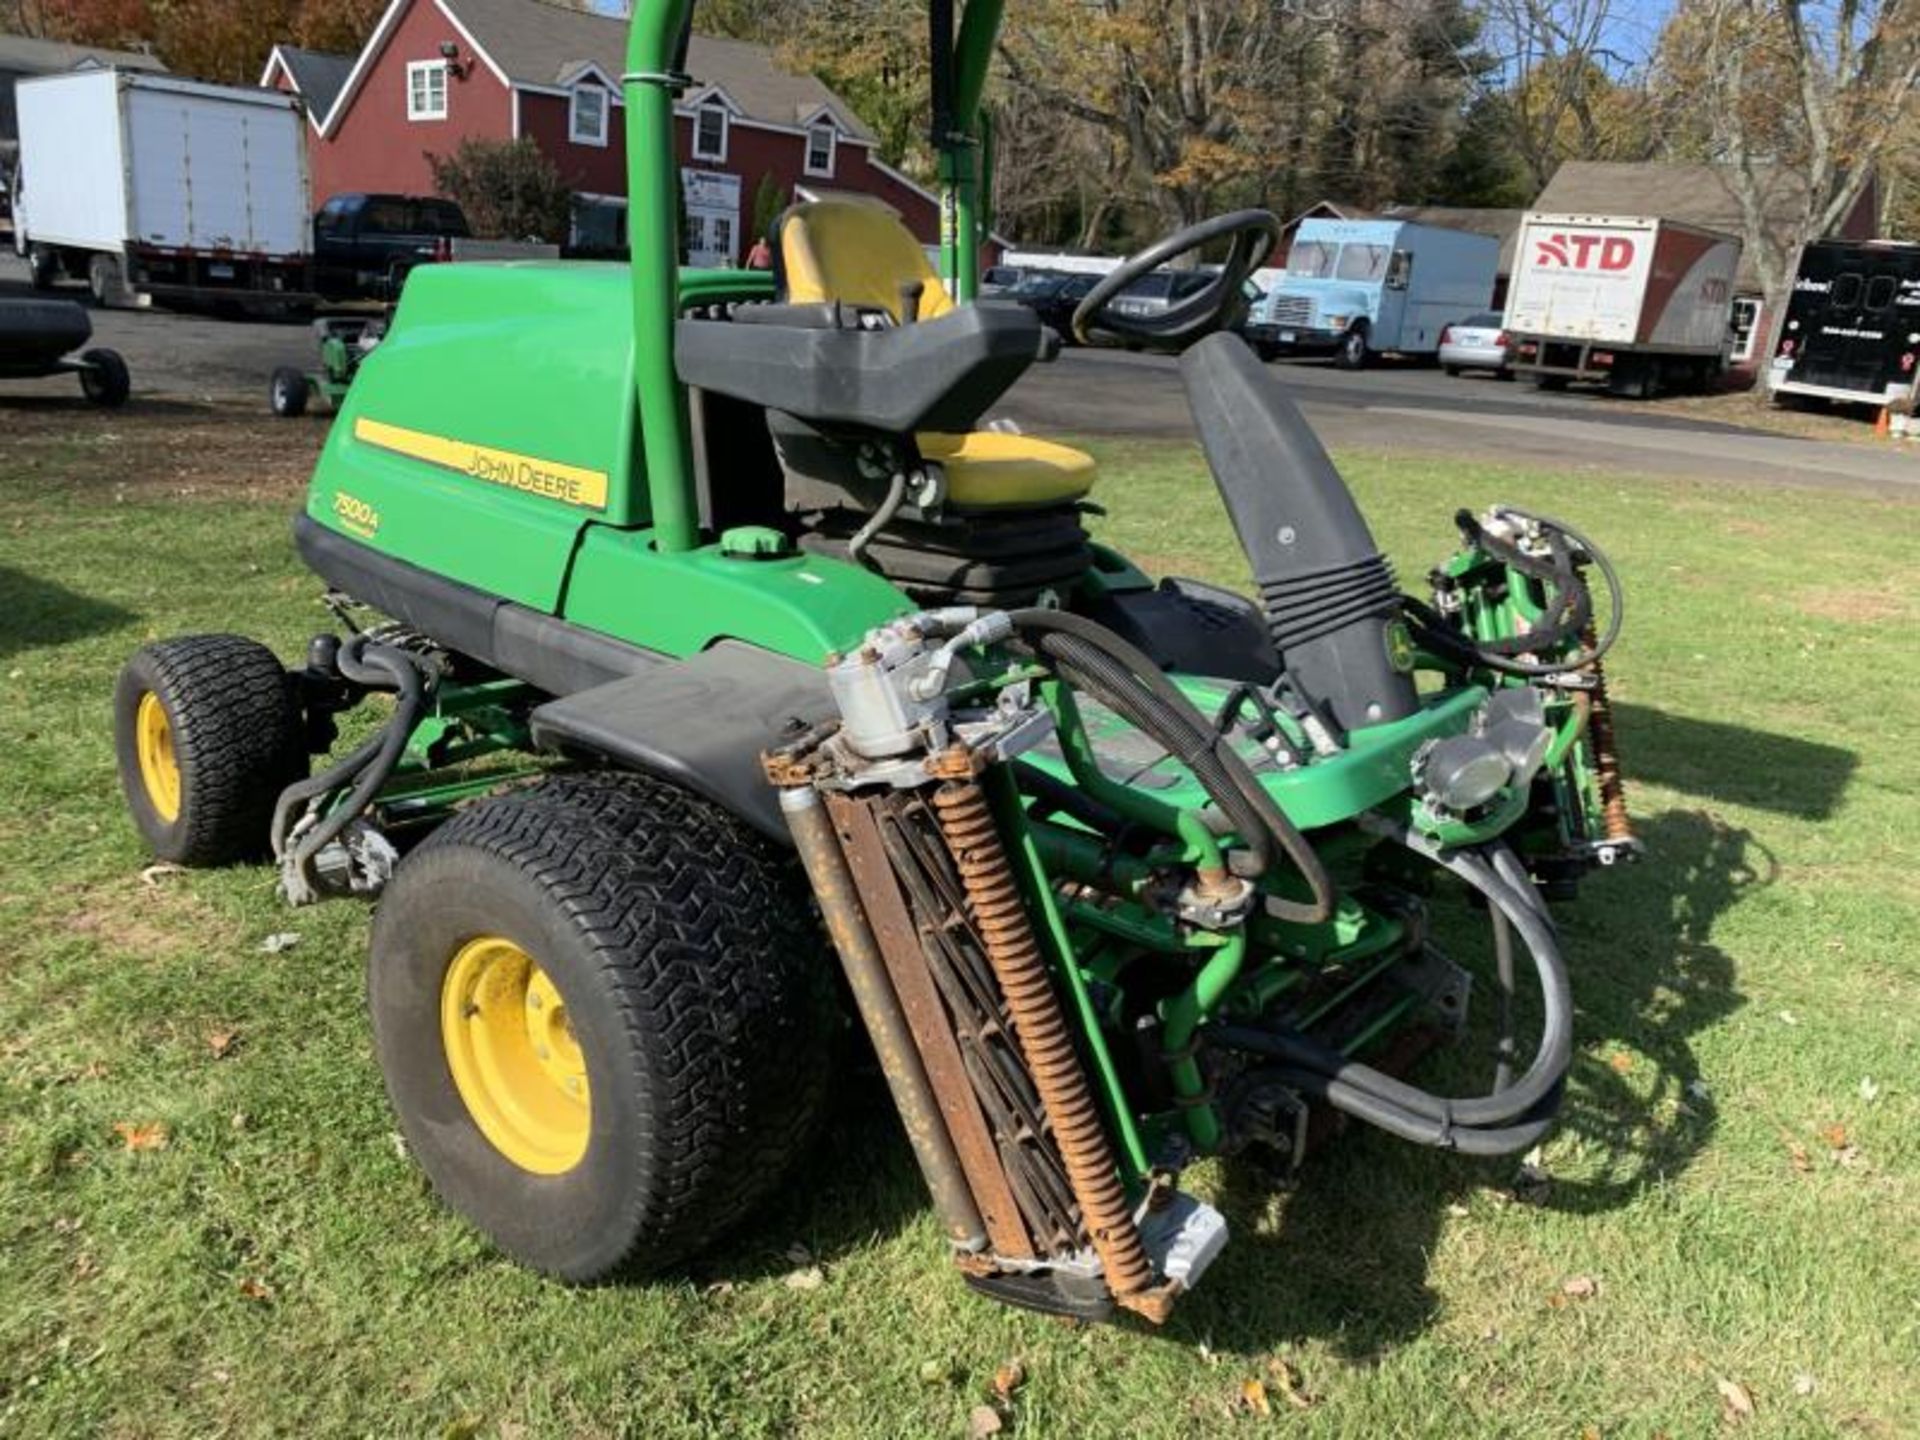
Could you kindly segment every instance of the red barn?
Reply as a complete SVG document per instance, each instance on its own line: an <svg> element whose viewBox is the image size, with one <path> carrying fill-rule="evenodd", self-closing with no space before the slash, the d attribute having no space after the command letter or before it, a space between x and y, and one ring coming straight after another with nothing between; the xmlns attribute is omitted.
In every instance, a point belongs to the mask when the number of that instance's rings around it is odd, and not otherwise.
<svg viewBox="0 0 1920 1440"><path fill-rule="evenodd" d="M534 139L578 195L576 241L608 251L623 245L626 159L621 91L627 32L625 21L538 0L393 0L358 58L332 57L282 46L271 55L261 84L304 94L309 106L314 200L345 192L434 193L429 154L450 154L463 138ZM688 247L695 264L741 263L749 247L755 194L769 183L787 200L853 192L890 206L925 244L938 243L938 198L877 157L875 137L839 96L813 76L785 71L765 45L695 35L687 63L695 84L678 101L678 149L686 198Z"/></svg>

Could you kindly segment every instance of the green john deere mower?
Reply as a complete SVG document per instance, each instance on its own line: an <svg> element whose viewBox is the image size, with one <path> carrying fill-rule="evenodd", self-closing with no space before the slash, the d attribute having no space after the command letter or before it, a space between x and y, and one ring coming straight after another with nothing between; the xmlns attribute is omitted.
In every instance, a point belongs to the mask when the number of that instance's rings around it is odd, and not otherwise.
<svg viewBox="0 0 1920 1440"><path fill-rule="evenodd" d="M521 1261L575 1282L675 1265L735 1222L815 1139L843 1007L858 1011L965 1281L1002 1301L1089 1318L1119 1307L1159 1320L1226 1244L1224 1218L1177 1186L1190 1161L1249 1152L1283 1170L1299 1162L1320 1117L1348 1116L1422 1145L1487 1156L1526 1151L1551 1127L1571 1055L1572 997L1546 898L1632 851L1600 667L1622 615L1618 581L1597 547L1564 523L1509 507L1467 516L1425 599L1403 595L1352 498L1281 385L1224 326L1279 231L1271 214L1241 211L1182 231L1126 262L1087 296L1074 325L1178 354L1196 428L1260 598L1147 575L1085 532L1094 462L1071 448L987 426L995 403L1049 347L1029 311L972 300L980 228L980 99L1002 6L932 0L934 124L946 201L941 277L888 211L849 201L798 205L777 222L775 273L677 270L673 128L691 17L689 0L640 0L624 89L632 172L632 266L453 265L415 272L388 335L344 398L294 534L341 620L292 670L256 642L221 634L159 642L130 661L116 695L120 767L136 824L159 856L209 866L271 852L289 901L377 894L368 978L375 1047L408 1145L445 1199ZM1441 950L1429 915L1483 908L1497 1043L1483 1093L1444 1097L1407 1078L1424 1040L1462 1027L1470 976ZM1136 277L1206 247L1226 258L1204 289L1147 318L1108 308ZM1538 985L1538 1035L1529 1048L1510 1017L1521 970Z"/></svg>

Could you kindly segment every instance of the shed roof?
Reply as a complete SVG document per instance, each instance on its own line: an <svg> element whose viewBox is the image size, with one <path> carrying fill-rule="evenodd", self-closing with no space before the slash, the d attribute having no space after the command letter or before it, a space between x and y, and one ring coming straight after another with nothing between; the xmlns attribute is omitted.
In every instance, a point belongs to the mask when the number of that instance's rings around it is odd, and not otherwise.
<svg viewBox="0 0 1920 1440"><path fill-rule="evenodd" d="M167 68L160 60L148 53L71 43L9 33L0 32L0 70L29 74L57 73L89 66L164 72Z"/></svg>
<svg viewBox="0 0 1920 1440"><path fill-rule="evenodd" d="M1725 166L1702 163L1685 163L1564 161L1535 202L1533 210L1552 213L1642 215L1674 220L1740 236L1744 234L1743 212ZM1781 249L1790 252L1807 199L1807 178L1801 170L1788 165L1760 164L1754 166L1768 231L1776 235ZM1751 255L1743 255L1736 283L1742 289L1756 288L1759 283Z"/></svg>

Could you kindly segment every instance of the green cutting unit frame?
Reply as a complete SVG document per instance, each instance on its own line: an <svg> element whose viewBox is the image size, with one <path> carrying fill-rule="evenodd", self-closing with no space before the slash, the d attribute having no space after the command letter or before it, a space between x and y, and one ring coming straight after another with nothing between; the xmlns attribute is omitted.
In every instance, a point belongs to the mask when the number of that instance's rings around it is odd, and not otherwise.
<svg viewBox="0 0 1920 1440"><path fill-rule="evenodd" d="M1094 1319L1119 1307L1159 1321L1225 1244L1225 1220L1177 1186L1185 1165L1218 1154L1291 1170L1335 1114L1467 1154L1514 1154L1548 1133L1571 1054L1571 995L1547 906L1591 867L1634 856L1600 663L1620 629L1620 583L1598 547L1565 523L1510 507L1457 518L1461 539L1421 601L1402 594L1345 487L1280 385L1223 326L1279 228L1265 211L1222 216L1142 251L1088 296L1074 323L1177 354L1209 465L1247 554L1259 600L1148 575L1084 533L1086 457L979 425L995 399L1049 349L1027 311L975 302L990 146L982 110L1003 4L928 6L942 222L939 277L893 222L844 203L797 207L776 227L777 273L680 268L674 132L692 21L690 0L638 0L624 88L632 264L443 265L414 271L388 334L344 393L294 534L341 621L294 666L232 634L161 641L130 661L115 696L122 776L133 817L156 854L214 865L272 850L289 901L379 895L368 981L377 1052L409 1146L448 1201L520 1260L574 1281L671 1266L725 1231L815 1141L829 1069L851 1061L834 1016L857 1010L965 1279L1002 1301ZM1434 1097L1405 1077L1424 1047L1465 1027L1473 976L1434 939L1434 905L1476 891L1491 926L1494 1078L1483 1096ZM1157 318L1115 313L1113 296L1162 262L1223 252L1214 283ZM1541 1036L1524 1066L1511 1014L1523 954L1541 983Z"/></svg>

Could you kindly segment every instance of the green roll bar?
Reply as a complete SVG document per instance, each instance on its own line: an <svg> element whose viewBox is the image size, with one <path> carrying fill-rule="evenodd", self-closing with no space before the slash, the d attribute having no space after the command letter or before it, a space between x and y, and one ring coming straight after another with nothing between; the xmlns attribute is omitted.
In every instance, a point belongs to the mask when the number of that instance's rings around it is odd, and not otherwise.
<svg viewBox="0 0 1920 1440"><path fill-rule="evenodd" d="M684 70L695 0L634 0L622 88L626 112L632 300L635 463L645 467L655 548L662 553L687 552L700 545L687 397L674 365L674 327L679 315L679 207L674 103L690 81ZM1005 0L967 0L955 35L955 0L929 0L935 92L934 138L942 190L942 274L958 302L972 301L977 291L983 182L981 105Z"/></svg>

